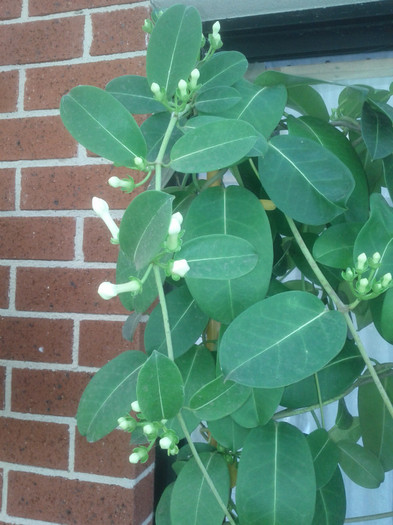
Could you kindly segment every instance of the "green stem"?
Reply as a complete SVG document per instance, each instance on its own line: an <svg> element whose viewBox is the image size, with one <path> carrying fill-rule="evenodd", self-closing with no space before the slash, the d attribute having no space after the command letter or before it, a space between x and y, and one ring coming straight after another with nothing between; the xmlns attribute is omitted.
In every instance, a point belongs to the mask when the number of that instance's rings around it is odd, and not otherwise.
<svg viewBox="0 0 393 525"><path fill-rule="evenodd" d="M321 423L323 428L326 428L325 423L323 409L323 405L321 392L319 380L317 372L316 374L315 372L314 376L317 392L319 405L320 411Z"/></svg>
<svg viewBox="0 0 393 525"><path fill-rule="evenodd" d="M161 190L161 183L162 163L165 153L167 147L172 133L178 119L178 114L172 113L167 129L164 136L156 159L154 163L155 167L155 190Z"/></svg>
<svg viewBox="0 0 393 525"><path fill-rule="evenodd" d="M153 268L160 304L163 320L164 331L166 340L168 357L174 362L174 355L171 334L167 305L164 291L161 279L160 268L154 263Z"/></svg>
<svg viewBox="0 0 393 525"><path fill-rule="evenodd" d="M364 521L369 521L393 517L393 510L392 512L380 513L381 514L368 515L356 517L348 518L344 520L344 523L358 523Z"/></svg>
<svg viewBox="0 0 393 525"><path fill-rule="evenodd" d="M197 464L202 473L205 480L208 485L221 508L224 512L226 517L231 525L236 525L231 514L223 501L214 484L214 483L206 469L201 460L195 446L189 433L181 413L178 413L177 417L190 449Z"/></svg>
<svg viewBox="0 0 393 525"><path fill-rule="evenodd" d="M393 418L393 406L376 372L364 346L354 326L350 316L348 306L343 303L331 286L319 268L316 262L304 242L294 222L290 217L286 217L290 228L304 256L325 290L331 298L340 312L344 315L348 328L352 335L361 355L372 378L383 400L386 407L392 418Z"/></svg>

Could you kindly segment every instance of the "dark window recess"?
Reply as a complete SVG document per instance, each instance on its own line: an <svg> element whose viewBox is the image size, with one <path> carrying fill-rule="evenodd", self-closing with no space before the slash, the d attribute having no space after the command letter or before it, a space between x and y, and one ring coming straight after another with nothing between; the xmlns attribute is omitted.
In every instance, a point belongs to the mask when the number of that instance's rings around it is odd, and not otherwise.
<svg viewBox="0 0 393 525"><path fill-rule="evenodd" d="M349 5L320 8L220 20L222 39L224 43L222 50L236 50L244 53L250 62L333 55L338 55L367 52L393 51L393 0L383 0L381 1L356 3ZM204 23L204 33L210 33L213 20Z"/></svg>

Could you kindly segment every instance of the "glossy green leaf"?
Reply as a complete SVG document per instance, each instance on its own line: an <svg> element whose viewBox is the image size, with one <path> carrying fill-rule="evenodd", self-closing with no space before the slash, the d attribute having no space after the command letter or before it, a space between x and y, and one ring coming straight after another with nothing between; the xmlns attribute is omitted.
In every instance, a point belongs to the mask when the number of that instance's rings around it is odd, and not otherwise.
<svg viewBox="0 0 393 525"><path fill-rule="evenodd" d="M343 269L353 266L353 249L356 238L361 228L362 223L341 223L332 226L327 229L318 237L313 246L313 255L317 262L334 268Z"/></svg>
<svg viewBox="0 0 393 525"><path fill-rule="evenodd" d="M72 136L82 145L94 153L110 160L119 166L134 167L134 156L145 157L146 153L146 144L143 136L135 120L125 107L109 93L101 89L91 86L77 86L61 99L60 113L63 123Z"/></svg>
<svg viewBox="0 0 393 525"><path fill-rule="evenodd" d="M309 116L298 118L288 117L288 127L290 134L310 139L321 145L335 155L350 171L355 182L355 187L347 202L347 206L348 210L343 215L348 222L365 222L368 217L368 197L369 191L367 181L367 177L362 163L347 137L340 131L328 123Z"/></svg>
<svg viewBox="0 0 393 525"><path fill-rule="evenodd" d="M306 85L298 86L287 87L288 95L288 106L303 115L310 115L318 118L326 122L329 120L329 114L322 96L314 89L310 86Z"/></svg>
<svg viewBox="0 0 393 525"><path fill-rule="evenodd" d="M346 513L346 497L344 484L340 469L337 467L332 477L329 482L318 490L317 491L315 510L312 525L343 525Z"/></svg>
<svg viewBox="0 0 393 525"><path fill-rule="evenodd" d="M106 85L105 90L118 100L133 114L142 114L166 111L166 107L154 98L146 77L135 75L123 75L112 80Z"/></svg>
<svg viewBox="0 0 393 525"><path fill-rule="evenodd" d="M181 374L176 364L164 355L154 351L145 362L139 373L136 388L137 398L142 412L147 420L156 421L173 417L179 412L183 404L184 396L184 388Z"/></svg>
<svg viewBox="0 0 393 525"><path fill-rule="evenodd" d="M316 479L316 486L318 490L329 482L337 468L339 453L336 444L330 439L327 431L321 428L314 431L307 436L307 441L310 448L314 464Z"/></svg>
<svg viewBox="0 0 393 525"><path fill-rule="evenodd" d="M133 312L133 313L129 315L122 328L122 338L131 342L133 339L136 330L142 317L142 314L137 312Z"/></svg>
<svg viewBox="0 0 393 525"><path fill-rule="evenodd" d="M120 226L119 239L121 248L133 261L137 270L143 268L149 264L154 257L158 254L167 235L172 213L172 203L173 197L161 191L152 190L146 191L136 196L131 202L124 213Z"/></svg>
<svg viewBox="0 0 393 525"><path fill-rule="evenodd" d="M176 255L176 259L186 259L191 269L187 273L187 278L202 279L224 280L238 278L248 273L255 268L258 260L258 256L253 246L245 239L231 235L225 234L214 234L197 237L185 243L182 247L181 251Z"/></svg>
<svg viewBox="0 0 393 525"><path fill-rule="evenodd" d="M329 436L336 444L342 441L350 441L354 443L357 443L361 437L361 431L359 417L355 416L349 428L345 429L340 428L335 424L329 431Z"/></svg>
<svg viewBox="0 0 393 525"><path fill-rule="evenodd" d="M359 254L364 253L368 256L372 256L376 252L381 253L381 265L377 271L376 275L378 278L387 273L393 273L393 209L380 194L372 194L370 197L370 217L359 233L355 242L353 255L355 263Z"/></svg>
<svg viewBox="0 0 393 525"><path fill-rule="evenodd" d="M236 451L241 449L248 434L249 430L237 424L230 416L226 416L225 418L208 422L208 428L214 438L219 444L232 451Z"/></svg>
<svg viewBox="0 0 393 525"><path fill-rule="evenodd" d="M324 402L332 399L336 397L346 390L356 379L361 373L364 368L364 363L355 345L352 341L347 340L343 349L338 355L321 370L317 373L322 401ZM294 384L290 385L285 388L281 403L284 406L292 409L319 404L317 388L314 375Z"/></svg>
<svg viewBox="0 0 393 525"><path fill-rule="evenodd" d="M345 342L347 329L344 318L339 312L326 309L324 305L317 297L305 292L290 291L273 296L257 303L246 310L233 321L225 332L220 343L219 352L220 362L225 378L251 387L266 388L276 388L294 383L321 369L341 350ZM318 345L314 346L317 339ZM296 348L295 354L292 348Z"/></svg>
<svg viewBox="0 0 393 525"><path fill-rule="evenodd" d="M190 207L184 223L185 234L184 243L192 239L206 235L217 234L227 234L243 238L252 244L258 255L258 263L252 271L242 277L225 281L221 280L214 281L209 279L193 279L186 276L186 281L191 293L203 311L213 318L224 323L228 323L243 310L265 296L270 281L272 262L272 246L270 226L265 212L258 199L250 192L238 186L230 186L226 189L217 187L204 191L195 199Z"/></svg>
<svg viewBox="0 0 393 525"><path fill-rule="evenodd" d="M234 88L227 86L216 86L203 91L199 94L196 100L195 107L198 112L214 114L222 113L238 103L241 98L239 92Z"/></svg>
<svg viewBox="0 0 393 525"><path fill-rule="evenodd" d="M393 469L393 421L374 383L370 383L361 386L358 390L358 400L359 416L363 442L364 447L375 454L382 464L384 471L389 471ZM392 377L380 378L383 386L390 399L393 399L393 381Z"/></svg>
<svg viewBox="0 0 393 525"><path fill-rule="evenodd" d="M198 425L200 421L191 410L187 408L190 400L193 395L197 391L206 383L212 380L216 377L215 368L215 363L211 352L202 346L194 346L187 352L175 360L183 378L184 386L184 407L180 410L189 432L192 432ZM184 434L177 418L168 420L167 427L173 429L181 439Z"/></svg>
<svg viewBox="0 0 393 525"><path fill-rule="evenodd" d="M88 441L93 442L99 440L117 427L119 418L128 413L130 409L130 403L136 399L136 385L139 372L146 359L145 354L139 351L127 351L122 353L102 367L94 376L84 391L79 404L77 414L77 423L79 431Z"/></svg>
<svg viewBox="0 0 393 525"><path fill-rule="evenodd" d="M390 288L384 293L370 302L370 309L372 314L372 318L375 326L380 335L389 343L393 345L393 325L392 321L393 317L393 288Z"/></svg>
<svg viewBox="0 0 393 525"><path fill-rule="evenodd" d="M180 472L173 488L170 507L171 525L184 525L186 519L187 525L221 525L224 518L224 513L208 485L201 471L194 458L191 458L184 466ZM201 460L222 500L226 503L228 501L230 485L228 468L223 456L216 453L210 453L204 452L200 454Z"/></svg>
<svg viewBox="0 0 393 525"><path fill-rule="evenodd" d="M157 506L155 510L154 516L155 520L155 525L172 525L170 514L170 505L173 487L174 487L174 482L168 485L167 485L161 496Z"/></svg>
<svg viewBox="0 0 393 525"><path fill-rule="evenodd" d="M245 80L243 80L233 85L242 96L241 101L236 105L223 114L224 116L231 119L236 119L243 120L249 123L260 133L266 138L269 138L279 122L285 107L287 99L287 92L284 86L263 87L259 87Z"/></svg>
<svg viewBox="0 0 393 525"><path fill-rule="evenodd" d="M231 417L240 425L246 428L252 428L265 425L272 417L280 403L283 391L283 388L270 388L266 389L260 388L253 388L249 397L243 405L231 414Z"/></svg>
<svg viewBox="0 0 393 525"><path fill-rule="evenodd" d="M346 86L341 92L338 100L339 104L338 111L339 115L353 118L357 118L361 116L362 112L363 105L367 98L368 91L367 88L359 86Z"/></svg>
<svg viewBox="0 0 393 525"><path fill-rule="evenodd" d="M352 415L349 411L346 405L345 398L340 398L338 402L337 413L336 417L335 424L339 429L348 430L352 425L354 419Z"/></svg>
<svg viewBox="0 0 393 525"><path fill-rule="evenodd" d="M202 92L213 87L222 86L231 86L241 79L246 71L248 66L248 62L245 56L241 53L237 51L222 51L216 53L206 62L201 66L199 82L202 86L201 90Z"/></svg>
<svg viewBox="0 0 393 525"><path fill-rule="evenodd" d="M362 136L369 152L373 160L382 158L390 155L393 151L393 128L391 119L384 113L375 109L366 101L363 106L362 115Z"/></svg>
<svg viewBox="0 0 393 525"><path fill-rule="evenodd" d="M225 417L242 405L250 394L250 390L242 385L229 381L224 381L223 376L221 375L201 387L192 397L189 404L190 407L199 418L211 421Z"/></svg>
<svg viewBox="0 0 393 525"><path fill-rule="evenodd" d="M339 458L339 463L341 468L354 483L366 488L378 488L384 480L384 471L380 462L374 454L365 448L353 442L344 440L337 443L340 455Z"/></svg>
<svg viewBox="0 0 393 525"><path fill-rule="evenodd" d="M166 295L166 300L168 312L170 329L174 353L175 357L178 357L186 352L196 341L200 336L208 321L208 316L202 312L189 292L186 286L182 286L175 289ZM146 351L149 355L154 350L167 355L167 347L161 308L159 303L149 316L144 335L144 342Z"/></svg>
<svg viewBox="0 0 393 525"><path fill-rule="evenodd" d="M233 119L227 119L211 123L188 132L176 142L171 151L171 167L175 170L185 173L206 172L230 166L243 158L255 144L257 137L256 133L253 127L246 122Z"/></svg>
<svg viewBox="0 0 393 525"><path fill-rule="evenodd" d="M180 79L188 80L191 72L196 66L196 62L199 56L202 28L200 15L194 7L177 4L169 8L160 16L150 37L146 57L146 72L149 85L154 82L164 88L169 98L173 95Z"/></svg>
<svg viewBox="0 0 393 525"><path fill-rule="evenodd" d="M241 523L249 525L294 525L307 525L311 523L314 512L316 487L313 463L310 451L306 439L300 430L287 423L278 423L272 422L265 426L252 429L245 442L239 464L236 493L237 512Z"/></svg>
<svg viewBox="0 0 393 525"><path fill-rule="evenodd" d="M259 163L259 175L262 183L270 197L279 209L294 219L308 224L317 225L329 222L345 211L347 201L354 187L354 181L352 175L346 166L334 155L324 147L308 139L286 135L273 137L270 143L268 152Z"/></svg>
<svg viewBox="0 0 393 525"><path fill-rule="evenodd" d="M326 84L330 83L319 79L317 79L287 74L278 71L268 70L260 74L255 80L255 84L262 86L267 86L282 85L290 87L309 85Z"/></svg>

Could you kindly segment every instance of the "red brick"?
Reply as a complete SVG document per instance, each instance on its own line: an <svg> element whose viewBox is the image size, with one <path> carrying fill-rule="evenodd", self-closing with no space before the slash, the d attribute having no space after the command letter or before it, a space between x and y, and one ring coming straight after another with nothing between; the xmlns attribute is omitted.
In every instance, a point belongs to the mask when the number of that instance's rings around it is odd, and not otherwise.
<svg viewBox="0 0 393 525"><path fill-rule="evenodd" d="M7 259L29 259L52 260L70 260L74 258L75 219L67 217L60 218L58 217L5 217L0 219L0 257Z"/></svg>
<svg viewBox="0 0 393 525"><path fill-rule="evenodd" d="M19 75L18 71L15 70L11 71L0 72L0 91L1 95L0 100L0 112L12 112L16 110L18 95Z"/></svg>
<svg viewBox="0 0 393 525"><path fill-rule="evenodd" d="M94 474L135 479L147 467L154 461L154 450L150 451L148 463L134 465L129 463L128 459L133 449L130 444L130 434L124 432L119 430L115 430L101 440L93 443L87 442L86 438L76 432L75 443L75 471L80 472L85 472Z"/></svg>
<svg viewBox="0 0 393 525"><path fill-rule="evenodd" d="M5 367L0 367L0 408L1 410L4 409L5 397L5 379L6 371Z"/></svg>
<svg viewBox="0 0 393 525"><path fill-rule="evenodd" d="M153 477L151 473L141 480L135 488L131 489L113 485L86 482L58 477L49 477L37 474L10 471L9 476L8 500L7 511L9 516L16 516L32 519L49 521L66 525L140 525L148 516L152 510Z"/></svg>
<svg viewBox="0 0 393 525"><path fill-rule="evenodd" d="M71 136L63 125L59 116L51 116L49 117L41 117L6 119L0 121L0 160L12 160L35 159L64 158L76 156L77 148L77 143Z"/></svg>
<svg viewBox="0 0 393 525"><path fill-rule="evenodd" d="M47 414L59 416L67 416L71 417L75 416L81 396L92 375L87 373L77 372L42 370L20 369L14 369L12 379L11 410L18 412L24 412L38 414Z"/></svg>
<svg viewBox="0 0 393 525"><path fill-rule="evenodd" d="M68 466L68 458L69 436L68 425L33 421L28 421L9 418L0 418L0 459L7 462L44 467L66 469Z"/></svg>
<svg viewBox="0 0 393 525"><path fill-rule="evenodd" d="M36 63L80 57L83 51L84 23L84 17L79 16L77 17L69 17L58 19L31 22L7 25L3 25L0 34L0 65Z"/></svg>
<svg viewBox="0 0 393 525"><path fill-rule="evenodd" d="M115 5L126 4L143 1L144 0L29 0L29 15L31 16L78 10L85 8L90 8Z"/></svg>
<svg viewBox="0 0 393 525"><path fill-rule="evenodd" d="M9 302L9 286L10 268L6 266L0 266L0 308L8 308Z"/></svg>
<svg viewBox="0 0 393 525"><path fill-rule="evenodd" d="M137 7L133 9L115 11L104 13L100 13L92 14L93 32L93 41L90 51L91 55L103 55L140 50L146 49L145 34L141 28L145 19L149 16L149 11L144 7Z"/></svg>
<svg viewBox="0 0 393 525"><path fill-rule="evenodd" d="M118 298L106 301L98 295L97 290L100 283L104 281L114 282L116 270L97 269L36 268L17 268L16 308L22 310L87 313L116 314L126 314L127 312L122 306Z"/></svg>
<svg viewBox="0 0 393 525"><path fill-rule="evenodd" d="M110 243L111 235L108 229L101 219L97 218L86 218L84 222L83 248L84 260L90 262L116 262L118 257L119 247L118 245L114 245Z"/></svg>
<svg viewBox="0 0 393 525"><path fill-rule="evenodd" d="M14 204L15 196L15 169L0 169L0 211L9 211L15 209L15 202Z"/></svg>
<svg viewBox="0 0 393 525"><path fill-rule="evenodd" d="M115 321L81 321L80 326L79 351L79 365L83 366L100 367L124 351L132 349L139 350L143 350L143 332L145 324L141 323L136 331L134 338L132 342L126 341L122 336L122 329L123 323Z"/></svg>
<svg viewBox="0 0 393 525"><path fill-rule="evenodd" d="M116 77L129 74L144 75L145 67L145 57L137 57L127 59L71 65L61 65L50 67L28 69L26 73L25 96L25 110L59 108L61 97L67 93L74 87L80 85L93 85L103 89L109 81Z"/></svg>
<svg viewBox="0 0 393 525"><path fill-rule="evenodd" d="M124 178L131 174L137 182L141 177L139 173L125 168L116 168L111 165L87 165L83 166L27 168L22 170L21 208L30 210L67 209L77 209L92 210L92 197L96 196L102 198L108 202L110 209L125 209L133 197L142 191L141 188L137 188L131 195L110 187L107 182L112 175Z"/></svg>
<svg viewBox="0 0 393 525"><path fill-rule="evenodd" d="M0 359L23 361L55 363L72 363L73 321L65 319L42 319L30 318L4 317L0 317Z"/></svg>
<svg viewBox="0 0 393 525"><path fill-rule="evenodd" d="M2 0L0 10L0 20L4 20L9 19L21 17L22 0Z"/></svg>

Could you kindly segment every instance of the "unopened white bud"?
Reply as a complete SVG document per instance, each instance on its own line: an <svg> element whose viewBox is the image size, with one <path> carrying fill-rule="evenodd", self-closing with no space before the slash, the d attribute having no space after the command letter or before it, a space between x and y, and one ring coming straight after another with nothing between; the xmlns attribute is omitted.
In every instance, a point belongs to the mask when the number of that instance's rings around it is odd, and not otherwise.
<svg viewBox="0 0 393 525"><path fill-rule="evenodd" d="M175 260L173 263L171 271L173 277L176 278L183 278L187 273L190 269L189 265L185 259L180 259L182 260Z"/></svg>
<svg viewBox="0 0 393 525"><path fill-rule="evenodd" d="M131 403L131 408L134 412L138 413L141 412L140 406L137 400Z"/></svg>
<svg viewBox="0 0 393 525"><path fill-rule="evenodd" d="M361 293L367 292L366 291L369 285L369 282L367 278L363 278L359 280L357 284L357 290Z"/></svg>
<svg viewBox="0 0 393 525"><path fill-rule="evenodd" d="M192 71L190 77L190 87L193 89L195 89L197 85L198 79L199 81L200 74L199 70L196 68L193 70Z"/></svg>
<svg viewBox="0 0 393 525"><path fill-rule="evenodd" d="M151 424L149 423L143 426L143 433L147 435L149 435L155 432L156 430L154 426Z"/></svg>
<svg viewBox="0 0 393 525"><path fill-rule="evenodd" d="M144 166L144 162L142 158L137 156L135 156L134 159L134 163L137 168L145 167Z"/></svg>
<svg viewBox="0 0 393 525"><path fill-rule="evenodd" d="M392 280L392 276L391 273L387 273L382 277L381 284L383 288L385 288L389 286Z"/></svg>
<svg viewBox="0 0 393 525"><path fill-rule="evenodd" d="M375 252L372 256L372 261L374 264L378 264L380 262L381 258L381 254L379 252Z"/></svg>
<svg viewBox="0 0 393 525"><path fill-rule="evenodd" d="M104 300L108 300L113 298L119 294L129 292L133 294L140 293L142 285L138 279L132 279L131 281L121 284L114 284L109 282L105 282L101 283L98 289L98 293Z"/></svg>
<svg viewBox="0 0 393 525"><path fill-rule="evenodd" d="M181 230L181 225L183 221L183 217L182 217L181 213L178 212L174 214L173 213L169 227L168 232L169 235L173 235L178 234Z"/></svg>
<svg viewBox="0 0 393 525"><path fill-rule="evenodd" d="M181 79L178 83L178 88L182 99L186 99L188 95L187 90L187 84L185 80L183 79Z"/></svg>
<svg viewBox="0 0 393 525"><path fill-rule="evenodd" d="M213 35L218 35L220 31L220 22L218 21L216 21L213 25L212 27Z"/></svg>
<svg viewBox="0 0 393 525"><path fill-rule="evenodd" d="M114 240L118 240L119 228L114 221L109 212L109 207L105 200L101 199L97 197L93 197L92 202L92 207L95 212L104 222L108 228Z"/></svg>
<svg viewBox="0 0 393 525"><path fill-rule="evenodd" d="M129 457L129 462L133 464L137 464L140 460L139 454L135 452L133 452Z"/></svg>
<svg viewBox="0 0 393 525"><path fill-rule="evenodd" d="M108 179L108 183L111 187L115 188L122 187L122 181L119 177L113 176Z"/></svg>
<svg viewBox="0 0 393 525"><path fill-rule="evenodd" d="M356 270L360 271L361 272L366 269L367 259L367 257L365 253L361 253L357 258L356 266Z"/></svg>
<svg viewBox="0 0 393 525"><path fill-rule="evenodd" d="M171 439L169 437L165 436L166 437L161 438L159 442L160 447L164 450L168 450L172 445L173 443Z"/></svg>
<svg viewBox="0 0 393 525"><path fill-rule="evenodd" d="M151 90L154 95L159 95L161 91L160 88L160 86L155 82L153 82L150 87Z"/></svg>

